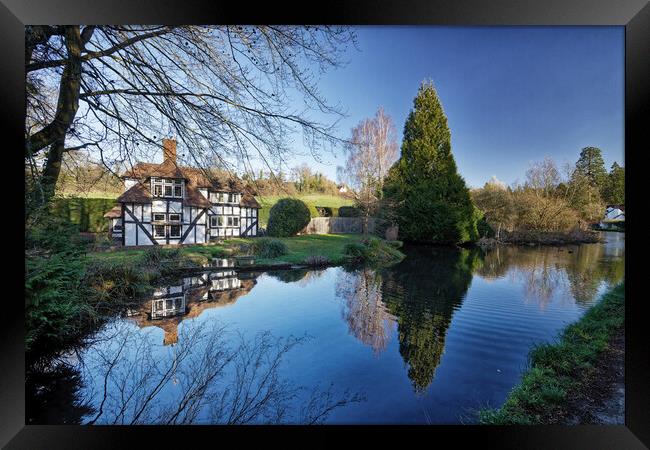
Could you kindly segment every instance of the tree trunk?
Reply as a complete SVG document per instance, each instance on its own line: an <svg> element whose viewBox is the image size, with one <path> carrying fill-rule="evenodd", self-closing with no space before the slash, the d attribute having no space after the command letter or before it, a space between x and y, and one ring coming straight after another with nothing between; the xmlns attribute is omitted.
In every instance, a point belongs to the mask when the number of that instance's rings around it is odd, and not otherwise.
<svg viewBox="0 0 650 450"><path fill-rule="evenodd" d="M369 218L367 210L365 214L364 213L363 224L363 234L364 238L367 238L368 234L368 226Z"/></svg>
<svg viewBox="0 0 650 450"><path fill-rule="evenodd" d="M44 205L48 203L54 195L57 181L60 173L63 155L65 147L65 135L64 137L54 142L50 147L47 160L41 176L41 184L43 196L42 203L40 204Z"/></svg>
<svg viewBox="0 0 650 450"><path fill-rule="evenodd" d="M26 158L34 155L44 148L53 144L58 140L64 138L74 119L78 109L80 92L81 70L81 58L82 40L79 26L65 26L65 42L67 50L67 61L61 79L56 111L53 121L26 139Z"/></svg>

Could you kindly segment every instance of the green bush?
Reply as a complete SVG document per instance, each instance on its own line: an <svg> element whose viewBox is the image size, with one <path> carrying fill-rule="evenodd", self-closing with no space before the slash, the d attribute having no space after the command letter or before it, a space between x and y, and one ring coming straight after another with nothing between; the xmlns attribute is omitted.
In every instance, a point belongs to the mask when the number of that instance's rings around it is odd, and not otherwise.
<svg viewBox="0 0 650 450"><path fill-rule="evenodd" d="M387 244L396 249L402 248L403 246L403 242L398 240L395 240L391 241L386 241Z"/></svg>
<svg viewBox="0 0 650 450"><path fill-rule="evenodd" d="M352 206L341 206L338 210L338 216L341 217L357 217L361 216L361 211L359 208Z"/></svg>
<svg viewBox="0 0 650 450"><path fill-rule="evenodd" d="M267 235L277 237L286 237L295 235L307 226L311 218L310 208L305 203L300 200L292 198L282 198L271 209L267 229Z"/></svg>
<svg viewBox="0 0 650 450"><path fill-rule="evenodd" d="M344 250L343 249L344 254L356 260L365 260L368 255L368 247L361 242L353 242L345 245Z"/></svg>
<svg viewBox="0 0 650 450"><path fill-rule="evenodd" d="M489 224L484 214L480 213L480 217L477 222L477 229L478 233L481 238L493 238L496 234L493 228Z"/></svg>
<svg viewBox="0 0 650 450"><path fill-rule="evenodd" d="M388 265L402 260L404 256L397 248L383 240L372 237L363 241L346 244L344 248L344 253L354 262L360 262L383 265Z"/></svg>
<svg viewBox="0 0 650 450"><path fill-rule="evenodd" d="M276 258L288 254L288 250L286 244L282 241L278 239L268 238L259 238L250 243L249 249L253 254L262 258Z"/></svg>

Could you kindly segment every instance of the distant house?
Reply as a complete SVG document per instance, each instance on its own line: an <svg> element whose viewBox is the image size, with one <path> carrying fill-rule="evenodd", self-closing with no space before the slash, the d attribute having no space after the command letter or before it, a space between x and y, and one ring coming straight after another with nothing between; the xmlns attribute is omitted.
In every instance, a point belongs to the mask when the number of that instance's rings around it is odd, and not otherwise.
<svg viewBox="0 0 650 450"><path fill-rule="evenodd" d="M349 189L348 188L346 185L343 184L338 186L337 187L340 193L347 193Z"/></svg>
<svg viewBox="0 0 650 450"><path fill-rule="evenodd" d="M176 140L163 139L163 160L162 164L140 163L123 174L125 192L116 199L118 205L103 216L109 219L109 234L125 246L143 246L165 244L175 245L182 244L206 243L214 239L239 236L243 237L256 236L258 232L258 211L261 207L247 187L238 179L221 174L209 173L198 168L178 166L176 162Z"/></svg>
<svg viewBox="0 0 650 450"><path fill-rule="evenodd" d="M625 216L624 205L607 205L603 219L600 222L599 227L605 229L610 229L619 225L624 224L625 220Z"/></svg>
<svg viewBox="0 0 650 450"><path fill-rule="evenodd" d="M608 205L605 211L605 215L604 220L615 221L624 221L625 219L624 205Z"/></svg>

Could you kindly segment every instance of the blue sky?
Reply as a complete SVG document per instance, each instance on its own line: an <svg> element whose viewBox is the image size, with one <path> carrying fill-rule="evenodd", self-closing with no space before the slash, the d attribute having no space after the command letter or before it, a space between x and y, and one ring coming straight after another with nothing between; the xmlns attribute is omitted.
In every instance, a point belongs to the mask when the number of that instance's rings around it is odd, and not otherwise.
<svg viewBox="0 0 650 450"><path fill-rule="evenodd" d="M348 66L324 74L319 84L321 92L331 103L341 103L348 116L339 122L338 133L347 137L351 128L363 118L371 117L381 104L394 120L400 145L404 123L420 83L425 78L432 78L447 115L452 135L452 149L460 172L470 186L479 187L493 175L509 184L524 179L529 163L551 156L560 166L566 162L574 163L584 146L601 147L608 170L613 161L624 162L624 28L617 27L421 27L358 27L358 50L350 46L347 53ZM336 167L344 162L342 156L325 155L322 165L307 157L296 159L296 163L304 161L335 179Z"/></svg>

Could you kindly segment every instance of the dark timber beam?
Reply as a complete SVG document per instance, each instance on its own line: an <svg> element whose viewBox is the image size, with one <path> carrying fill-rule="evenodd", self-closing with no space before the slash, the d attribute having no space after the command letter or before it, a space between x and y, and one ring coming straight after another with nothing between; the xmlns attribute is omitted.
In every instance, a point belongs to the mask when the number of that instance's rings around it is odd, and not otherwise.
<svg viewBox="0 0 650 450"><path fill-rule="evenodd" d="M186 239L190 232L196 225L197 224L199 219L205 214L206 210L207 209L202 209L201 211L190 224L183 234L180 239L179 244L183 244L184 240Z"/></svg>
<svg viewBox="0 0 650 450"><path fill-rule="evenodd" d="M124 206L124 211L129 214L129 215L140 229L142 229L149 239L152 241L153 245L158 245L158 243L157 242L149 232L135 216L129 209L125 204ZM125 231L126 231L124 226L123 234L125 237ZM137 232L137 227L136 229L136 234Z"/></svg>

